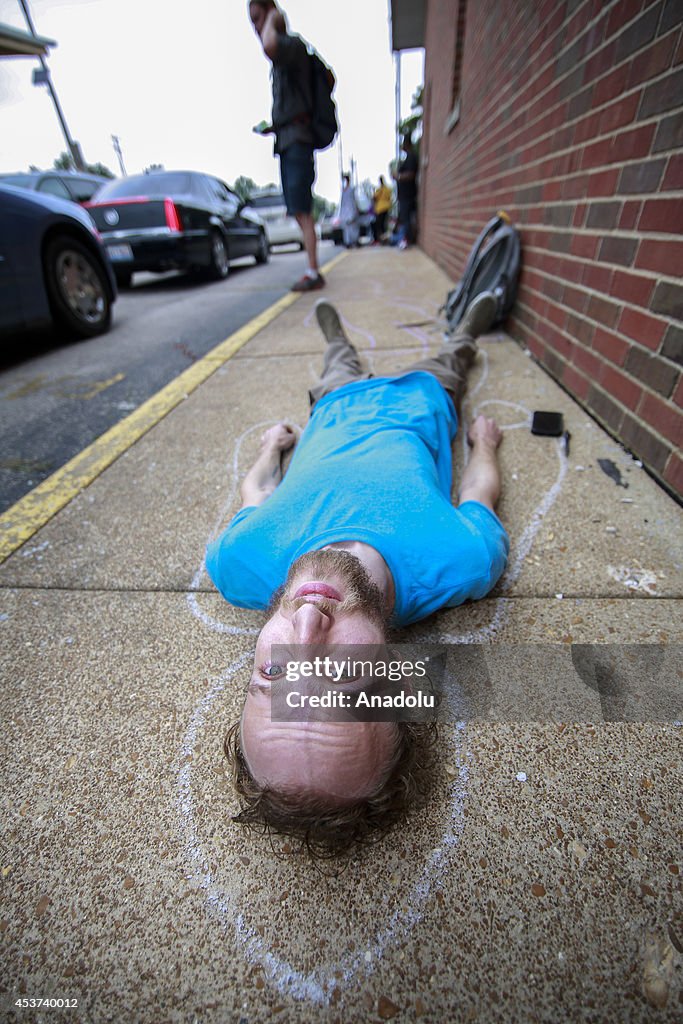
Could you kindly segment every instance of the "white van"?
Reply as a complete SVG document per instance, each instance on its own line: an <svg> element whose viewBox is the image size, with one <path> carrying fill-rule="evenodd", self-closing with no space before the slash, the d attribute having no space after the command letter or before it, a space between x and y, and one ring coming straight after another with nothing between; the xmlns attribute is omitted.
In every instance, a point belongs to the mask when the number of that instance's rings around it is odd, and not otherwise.
<svg viewBox="0 0 683 1024"><path fill-rule="evenodd" d="M288 244L296 244L300 250L303 249L303 234L295 218L288 216L284 197L282 191L270 189L264 189L252 194L248 201L247 206L257 212L265 226L269 247Z"/></svg>

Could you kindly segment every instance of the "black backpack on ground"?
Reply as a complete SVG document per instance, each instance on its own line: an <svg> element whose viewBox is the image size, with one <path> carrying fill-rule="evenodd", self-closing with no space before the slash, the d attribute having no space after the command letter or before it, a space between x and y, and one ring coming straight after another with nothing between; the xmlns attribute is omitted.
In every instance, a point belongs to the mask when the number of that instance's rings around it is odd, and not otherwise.
<svg viewBox="0 0 683 1024"><path fill-rule="evenodd" d="M332 97L332 93L336 84L336 80L333 72L325 63L320 56L311 46L307 45L311 69L311 91L313 106L311 114L311 125L315 150L323 150L331 146L338 132L338 123L335 103Z"/></svg>
<svg viewBox="0 0 683 1024"><path fill-rule="evenodd" d="M476 241L469 255L463 276L457 286L449 292L443 308L449 332L454 330L462 319L468 306L477 295L484 291L492 291L498 303L497 315L493 326L502 324L513 307L516 298L521 258L520 236L505 212L501 211L486 225Z"/></svg>

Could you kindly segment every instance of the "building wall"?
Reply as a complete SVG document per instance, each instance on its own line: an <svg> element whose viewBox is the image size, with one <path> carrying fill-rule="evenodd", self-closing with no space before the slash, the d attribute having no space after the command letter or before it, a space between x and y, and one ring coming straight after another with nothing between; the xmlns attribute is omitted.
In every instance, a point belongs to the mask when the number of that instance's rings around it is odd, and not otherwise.
<svg viewBox="0 0 683 1024"><path fill-rule="evenodd" d="M507 327L512 336L527 345L543 366L671 489L683 496L683 324L683 29L683 1L674 0L429 0L427 7L423 144L420 205L421 246L455 279L459 279L474 238L497 209L506 209L522 233L523 269L517 305ZM446 125L459 91L461 116L453 128Z"/></svg>

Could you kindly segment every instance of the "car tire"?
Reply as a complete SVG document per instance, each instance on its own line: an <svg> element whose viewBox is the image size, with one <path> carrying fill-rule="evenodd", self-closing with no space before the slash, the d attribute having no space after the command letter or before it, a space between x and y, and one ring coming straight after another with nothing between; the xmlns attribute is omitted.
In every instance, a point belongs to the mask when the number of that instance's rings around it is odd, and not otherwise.
<svg viewBox="0 0 683 1024"><path fill-rule="evenodd" d="M304 249L304 244L303 242L299 242L298 247L298 251L303 251Z"/></svg>
<svg viewBox="0 0 683 1024"><path fill-rule="evenodd" d="M210 242L209 269L208 274L211 280L223 280L227 278L229 274L229 256L227 246L224 238L218 230L211 231Z"/></svg>
<svg viewBox="0 0 683 1024"><path fill-rule="evenodd" d="M255 258L257 264L264 264L268 262L270 254L270 249L265 232L260 232L258 249Z"/></svg>
<svg viewBox="0 0 683 1024"><path fill-rule="evenodd" d="M59 235L49 240L43 254L43 263L46 288L53 317L58 326L81 338L94 337L108 330L111 323L111 304L106 273L91 250L78 240L68 235Z"/></svg>
<svg viewBox="0 0 683 1024"><path fill-rule="evenodd" d="M126 289L130 288L132 280L132 271L115 271L115 276L117 284L120 289Z"/></svg>

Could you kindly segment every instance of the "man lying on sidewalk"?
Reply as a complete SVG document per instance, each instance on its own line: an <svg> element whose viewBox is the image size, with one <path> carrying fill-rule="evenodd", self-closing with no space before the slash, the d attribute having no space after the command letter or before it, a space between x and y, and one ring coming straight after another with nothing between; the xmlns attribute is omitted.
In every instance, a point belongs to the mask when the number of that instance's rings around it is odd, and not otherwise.
<svg viewBox="0 0 683 1024"><path fill-rule="evenodd" d="M206 567L217 588L232 605L268 610L269 617L257 640L254 666L241 719L227 734L226 749L244 805L238 820L302 837L309 848L344 848L395 821L414 785L409 722L271 721L270 688L280 669L271 663L271 645L383 644L388 627L403 627L446 607L486 596L505 569L509 539L493 510L501 490L497 451L503 434L493 420L478 415L467 433L473 451L461 481L458 507L451 505L452 445L468 370L476 356L476 337L491 328L496 312L496 300L487 292L472 302L455 337L447 339L439 353L396 375L376 378L365 372L333 306L322 300L315 313L328 344L320 384L309 393L314 410L300 439L284 422L264 432L260 454L241 486L243 505L223 534L207 550ZM281 459L296 443L296 449L284 478Z"/></svg>

